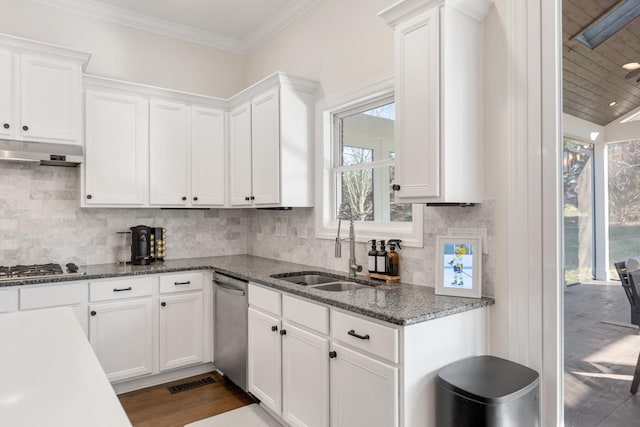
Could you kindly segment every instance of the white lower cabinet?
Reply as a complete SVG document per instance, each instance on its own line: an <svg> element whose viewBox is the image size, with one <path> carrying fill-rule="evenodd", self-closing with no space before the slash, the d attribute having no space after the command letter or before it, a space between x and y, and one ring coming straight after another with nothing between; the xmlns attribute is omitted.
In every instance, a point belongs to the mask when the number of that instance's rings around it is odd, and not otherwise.
<svg viewBox="0 0 640 427"><path fill-rule="evenodd" d="M336 427L365 426L370 427L389 427L398 426L398 368L392 365L384 363L334 342L331 365L331 426Z"/></svg>
<svg viewBox="0 0 640 427"><path fill-rule="evenodd" d="M329 339L306 331L285 321L282 326L285 333L282 338L283 419L292 426L329 427Z"/></svg>
<svg viewBox="0 0 640 427"><path fill-rule="evenodd" d="M53 307L57 307L68 306L73 310L85 334L88 334L87 305L87 299L86 282L77 282L79 283L55 284L47 284L39 286L29 287L21 287L19 291L19 310L29 310Z"/></svg>
<svg viewBox="0 0 640 427"><path fill-rule="evenodd" d="M203 358L203 297L202 292L192 292L180 295L160 296L159 319L159 370L163 371L202 362Z"/></svg>
<svg viewBox="0 0 640 427"><path fill-rule="evenodd" d="M0 291L0 313L4 313L16 311L18 310L18 289L4 289Z"/></svg>
<svg viewBox="0 0 640 427"><path fill-rule="evenodd" d="M278 415L282 413L281 407L282 403L282 370L281 361L282 357L281 338L281 323L280 319L249 307L248 312L248 383L249 391L255 395L262 403Z"/></svg>
<svg viewBox="0 0 640 427"><path fill-rule="evenodd" d="M142 298L108 303L90 304L90 310L89 335L91 344L108 378L112 382L152 373L153 369L153 351L152 336L153 330L152 297Z"/></svg>

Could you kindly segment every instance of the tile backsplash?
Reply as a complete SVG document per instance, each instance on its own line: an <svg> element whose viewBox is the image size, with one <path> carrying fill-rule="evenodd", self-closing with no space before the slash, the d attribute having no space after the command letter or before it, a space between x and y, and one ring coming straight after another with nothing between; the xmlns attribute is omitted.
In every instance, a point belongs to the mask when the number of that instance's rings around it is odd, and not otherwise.
<svg viewBox="0 0 640 427"><path fill-rule="evenodd" d="M125 231L136 224L167 227L167 259L238 254L247 254L247 225L248 211L232 209L192 210L182 209L80 208L80 168L28 165L16 163L0 162L0 265L12 265L18 263L40 263L47 262L88 264L111 263L116 261L117 231Z"/></svg>
<svg viewBox="0 0 640 427"><path fill-rule="evenodd" d="M0 265L12 265L17 263L74 262L82 265L116 262L117 232L139 224L167 227L167 259L240 254L248 254L324 267L347 272L348 255L343 252L343 258L334 258L334 240L314 238L314 208L296 208L287 211L244 209L191 210L187 209L79 208L80 168L28 165L16 163L0 162ZM424 207L424 248L403 247L400 253L402 281L434 287L435 275L435 242L437 236L447 235L451 228L482 228L487 230L487 253L483 255L483 295L493 296L495 239L494 202L489 200L473 207ZM368 244L358 243L356 247L358 262L365 263Z"/></svg>
<svg viewBox="0 0 640 427"><path fill-rule="evenodd" d="M248 253L255 255L325 267L341 271L347 272L348 254L343 246L343 258L334 258L334 241L330 239L315 239L314 234L314 208L295 208L289 211L250 210L249 214ZM433 207L424 206L424 248L403 247L400 253L400 274L404 282L430 286L435 286L435 253L436 237L447 235L452 228L481 228L487 230L487 246L484 251L482 277L483 295L494 296L493 288L495 269L495 237L494 200L487 200L481 204L468 207L443 206ZM360 264L366 265L366 257L370 246L365 243L357 243L356 248L356 258Z"/></svg>

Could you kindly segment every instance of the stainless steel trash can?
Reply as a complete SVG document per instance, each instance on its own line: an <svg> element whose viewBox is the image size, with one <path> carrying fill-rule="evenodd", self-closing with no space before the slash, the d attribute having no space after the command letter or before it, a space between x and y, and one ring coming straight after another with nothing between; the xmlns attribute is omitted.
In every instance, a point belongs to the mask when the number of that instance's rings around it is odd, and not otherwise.
<svg viewBox="0 0 640 427"><path fill-rule="evenodd" d="M536 427L540 426L539 413L539 377L536 371L508 360L492 356L477 356L455 362L441 369L438 374L436 397L436 426L441 427L457 426L492 427Z"/></svg>

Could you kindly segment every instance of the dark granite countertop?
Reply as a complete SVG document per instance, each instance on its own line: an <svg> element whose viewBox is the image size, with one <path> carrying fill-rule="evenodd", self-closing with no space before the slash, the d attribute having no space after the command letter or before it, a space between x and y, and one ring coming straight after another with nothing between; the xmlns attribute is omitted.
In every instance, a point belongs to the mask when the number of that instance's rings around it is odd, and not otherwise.
<svg viewBox="0 0 640 427"><path fill-rule="evenodd" d="M297 295L340 308L398 325L410 325L494 304L494 299L485 297L478 299L435 295L434 288L403 283L387 284L380 281L370 281L363 277L356 280L373 286L344 292L329 292L306 287L270 277L271 275L295 272L322 272L346 277L346 273L306 265L247 255L226 256L171 260L146 266L107 264L81 266L82 275L53 278L24 279L0 282L1 287L80 280L84 280L196 270L211 269L255 282L288 293Z"/></svg>

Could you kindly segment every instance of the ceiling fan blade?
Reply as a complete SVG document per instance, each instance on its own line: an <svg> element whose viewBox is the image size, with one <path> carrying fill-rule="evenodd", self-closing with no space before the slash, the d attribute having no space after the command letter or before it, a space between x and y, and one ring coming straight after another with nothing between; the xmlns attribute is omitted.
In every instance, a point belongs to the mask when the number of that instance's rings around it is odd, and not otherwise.
<svg viewBox="0 0 640 427"><path fill-rule="evenodd" d="M625 79L630 79L640 74L640 69L635 69L637 70L633 70L626 74Z"/></svg>

